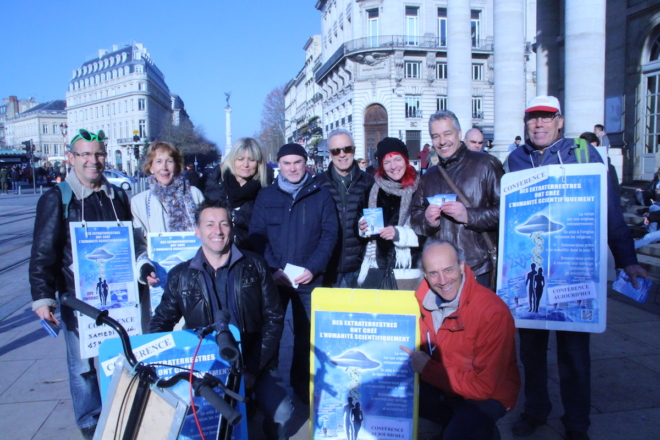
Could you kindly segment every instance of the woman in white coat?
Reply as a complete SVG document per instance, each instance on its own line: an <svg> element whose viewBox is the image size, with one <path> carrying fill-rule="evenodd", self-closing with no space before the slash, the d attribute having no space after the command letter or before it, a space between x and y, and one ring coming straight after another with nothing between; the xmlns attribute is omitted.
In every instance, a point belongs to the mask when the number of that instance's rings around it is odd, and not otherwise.
<svg viewBox="0 0 660 440"><path fill-rule="evenodd" d="M158 141L151 144L147 152L146 159L142 169L144 173L149 175L148 179L149 189L138 194L131 199L131 207L135 234L141 234L145 239L148 233L193 231L195 223L195 211L204 198L200 190L193 186L182 176L183 166L183 157L177 148L166 142ZM148 259L146 253L138 256L138 271L140 282L144 284L155 285L158 281L153 263Z"/></svg>

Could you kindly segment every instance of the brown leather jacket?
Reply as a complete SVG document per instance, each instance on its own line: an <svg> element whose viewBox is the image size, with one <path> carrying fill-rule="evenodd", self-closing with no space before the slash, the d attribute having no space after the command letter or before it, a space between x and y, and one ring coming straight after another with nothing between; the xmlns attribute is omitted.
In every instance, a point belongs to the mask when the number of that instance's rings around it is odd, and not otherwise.
<svg viewBox="0 0 660 440"><path fill-rule="evenodd" d="M495 268L488 254L488 247L481 233L485 231L490 234L492 240L496 245L499 225L500 181L504 171L500 161L488 153L471 151L462 143L454 155L447 159L440 158L440 164L433 166L422 176L420 184L411 202L411 225L416 233L434 239L443 239L455 243L464 254L466 261L476 276L489 272ZM469 201L472 207L467 209L468 215L468 224L457 223L453 218L442 215L439 228L433 227L425 220L425 212L429 204L427 198L439 194L453 194L454 192L438 170L439 165L443 167L456 185Z"/></svg>

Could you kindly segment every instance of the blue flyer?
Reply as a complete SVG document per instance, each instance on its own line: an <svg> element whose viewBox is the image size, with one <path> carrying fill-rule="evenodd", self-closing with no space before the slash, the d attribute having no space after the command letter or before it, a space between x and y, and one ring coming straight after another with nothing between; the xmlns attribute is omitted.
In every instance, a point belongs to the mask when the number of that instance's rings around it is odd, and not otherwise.
<svg viewBox="0 0 660 440"><path fill-rule="evenodd" d="M156 277L159 278L159 283L154 286L150 286L151 313L152 317L156 308L160 304L167 280L167 274L173 267L194 257L201 245L201 240L195 236L195 232L176 232L150 233L147 235L148 245L148 258L153 262L156 269Z"/></svg>
<svg viewBox="0 0 660 440"><path fill-rule="evenodd" d="M498 294L508 305L519 328L528 328L593 332L603 332L606 326L607 250L607 173L604 164L582 164L578 165L554 165L505 174L501 182Z"/></svg>
<svg viewBox="0 0 660 440"><path fill-rule="evenodd" d="M98 309L108 310L111 317L120 322L131 336L141 334L141 318L135 269L135 255L132 223L119 224L114 222L88 222L84 225L80 222L70 222L70 235L72 239L73 267L77 298ZM98 355L98 347L105 339L117 337L116 332L108 326L97 326L91 318L78 313L80 336L80 345L82 358L90 358Z"/></svg>
<svg viewBox="0 0 660 440"><path fill-rule="evenodd" d="M130 338L134 353L138 361L149 364L158 363L157 374L162 378L168 378L183 370L176 367L190 368L199 339L192 330L179 331L141 335ZM219 357L217 345L213 333L203 340L195 361L194 370L202 372L208 372L224 381L229 371L229 365ZM99 364L100 387L103 401L105 402L117 355L123 352L121 341L116 338L104 342L100 347ZM214 439L219 425L219 414L203 397L195 397L196 412L206 439ZM178 440L201 439L192 411L188 412ZM245 405L239 402L238 409L243 415L241 422L233 428L232 440L248 439ZM182 381L171 389L182 399L189 403L190 399L189 381ZM234 326L229 326L236 340L240 340L240 334ZM239 394L244 395L244 390L242 382ZM217 387L216 392L222 393Z"/></svg>
<svg viewBox="0 0 660 440"><path fill-rule="evenodd" d="M398 347L404 346L414 350L416 346L417 319L416 315L405 315L378 313L352 313L344 311L327 311L315 310L314 315L314 353L312 366L314 386L313 438L360 439L414 438L415 384L415 375L410 366L409 356Z"/></svg>

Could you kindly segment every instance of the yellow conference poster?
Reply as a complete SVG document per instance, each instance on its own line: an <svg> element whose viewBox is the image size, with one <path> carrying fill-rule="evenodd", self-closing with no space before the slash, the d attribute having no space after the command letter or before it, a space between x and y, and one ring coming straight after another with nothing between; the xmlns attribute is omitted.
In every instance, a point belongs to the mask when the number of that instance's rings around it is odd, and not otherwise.
<svg viewBox="0 0 660 440"><path fill-rule="evenodd" d="M314 290L312 299L311 366L313 402L311 409L311 439L331 438L341 440L383 440L416 438L418 379L411 368L408 355L398 347L417 349L419 342L418 318L419 307L412 291L392 291L324 288Z"/></svg>

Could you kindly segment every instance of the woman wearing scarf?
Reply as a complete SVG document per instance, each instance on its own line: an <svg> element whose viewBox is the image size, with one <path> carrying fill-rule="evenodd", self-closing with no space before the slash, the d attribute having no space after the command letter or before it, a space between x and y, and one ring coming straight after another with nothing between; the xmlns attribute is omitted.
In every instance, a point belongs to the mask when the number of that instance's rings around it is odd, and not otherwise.
<svg viewBox="0 0 660 440"><path fill-rule="evenodd" d="M133 217L133 224L136 234L142 234L146 239L147 233L193 231L195 222L194 217L197 206L204 200L204 196L197 188L193 186L181 175L183 168L183 157L177 148L166 142L157 141L151 144L147 152L146 159L142 169L144 173L149 175L148 179L149 189L133 197L131 201L131 209ZM146 253L137 257L138 272L140 283L154 285L158 282L153 263L147 259Z"/></svg>
<svg viewBox="0 0 660 440"><path fill-rule="evenodd" d="M234 242L240 249L253 250L248 238L249 226L256 198L261 188L266 186L272 182L272 177L269 177L268 168L263 157L261 147L254 138L241 138L235 142L221 165L221 176L220 184L208 188L205 192L205 197L211 200L222 200L228 203L233 223Z"/></svg>
<svg viewBox="0 0 660 440"><path fill-rule="evenodd" d="M366 278L370 271L378 273L390 265L393 269L398 290L417 290L422 272L417 268L420 255L420 242L410 225L410 202L420 180L415 170L409 163L408 149L400 139L386 137L377 144L377 157L379 161L379 167L374 177L375 181L369 195L368 208L382 208L384 227L378 235L373 235L368 243L358 279L358 286L365 288L378 288L380 285L371 285L373 280L380 283L378 276ZM361 235L366 236L367 222L361 218L359 225Z"/></svg>

